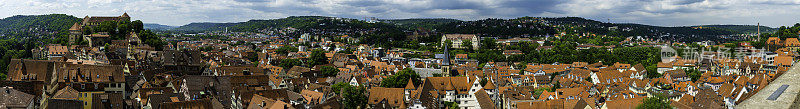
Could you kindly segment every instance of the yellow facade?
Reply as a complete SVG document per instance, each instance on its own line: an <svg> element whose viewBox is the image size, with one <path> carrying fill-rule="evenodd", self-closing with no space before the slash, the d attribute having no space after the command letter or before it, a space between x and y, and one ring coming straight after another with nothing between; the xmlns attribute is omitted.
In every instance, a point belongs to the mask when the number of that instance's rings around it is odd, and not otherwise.
<svg viewBox="0 0 800 109"><path fill-rule="evenodd" d="M93 103L92 99L93 94L98 94L105 93L101 91L97 91L95 92L79 92L79 95L78 100L79 100L83 102L83 105L84 109L91 109L92 107L92 101Z"/></svg>

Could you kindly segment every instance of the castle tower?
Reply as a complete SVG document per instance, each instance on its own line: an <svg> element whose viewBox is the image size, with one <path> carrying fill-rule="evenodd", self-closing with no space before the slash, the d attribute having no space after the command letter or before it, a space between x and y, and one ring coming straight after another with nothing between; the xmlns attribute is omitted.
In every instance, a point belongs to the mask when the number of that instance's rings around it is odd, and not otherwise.
<svg viewBox="0 0 800 109"><path fill-rule="evenodd" d="M82 32L82 27L77 21L69 30L69 34L70 32L68 39L70 40L68 40L70 44L76 43L74 42L79 39L76 38L82 38L83 30Z"/></svg>
<svg viewBox="0 0 800 109"><path fill-rule="evenodd" d="M121 19L119 20L126 21L130 21L130 17L127 13L126 11L124 14L119 17Z"/></svg>

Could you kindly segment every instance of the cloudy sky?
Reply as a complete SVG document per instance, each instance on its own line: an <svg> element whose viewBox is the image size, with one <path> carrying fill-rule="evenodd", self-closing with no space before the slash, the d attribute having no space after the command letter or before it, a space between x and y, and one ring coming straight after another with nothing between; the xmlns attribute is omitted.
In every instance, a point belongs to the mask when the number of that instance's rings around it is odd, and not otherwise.
<svg viewBox="0 0 800 109"><path fill-rule="evenodd" d="M16 15L28 15L60 13L82 17L87 15L94 16L117 16L126 11L133 19L138 19L148 23L154 23L177 26L195 22L241 22L253 19L271 19L295 16L315 15L320 16L331 16L362 19L366 17L375 17L385 19L416 18L452 18L464 20L476 20L488 18L512 18L526 16L551 17L576 16L607 22L624 23L637 23L664 26L678 26L712 24L739 24L754 25L759 22L763 25L774 27L793 24L800 21L800 0L0 0L0 17L4 18Z"/></svg>

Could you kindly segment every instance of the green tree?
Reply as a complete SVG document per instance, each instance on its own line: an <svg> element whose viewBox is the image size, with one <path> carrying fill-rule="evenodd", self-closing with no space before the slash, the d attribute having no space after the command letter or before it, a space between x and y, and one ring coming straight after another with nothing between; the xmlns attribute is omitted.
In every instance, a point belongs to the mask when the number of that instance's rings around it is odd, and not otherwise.
<svg viewBox="0 0 800 109"><path fill-rule="evenodd" d="M659 72L658 74L657 67L656 65L649 65L651 66L647 66L645 69L647 70L647 74L646 77L649 78L657 78L661 77L661 75Z"/></svg>
<svg viewBox="0 0 800 109"><path fill-rule="evenodd" d="M479 42L481 42L480 48L481 47L483 49L495 49L497 46L496 40L492 38L485 38Z"/></svg>
<svg viewBox="0 0 800 109"><path fill-rule="evenodd" d="M688 77L690 77L693 82L695 82L700 78L702 74L699 70L692 68L690 69L686 69L686 72L685 72Z"/></svg>
<svg viewBox="0 0 800 109"><path fill-rule="evenodd" d="M117 26L115 34L116 33L118 34L114 35L113 35L112 40L121 40L127 38L124 36L130 35L128 34L132 31L132 27L130 23L131 22L124 21L120 21L122 22L117 22Z"/></svg>
<svg viewBox="0 0 800 109"><path fill-rule="evenodd" d="M646 98L641 102L644 102L636 107L638 109L671 109L672 107L669 102L670 102L667 98L662 95L657 94L656 96Z"/></svg>
<svg viewBox="0 0 800 109"><path fill-rule="evenodd" d="M143 30L144 30L143 23L143 22L139 20L134 20L136 21L131 22L131 26L133 31L138 33L139 32Z"/></svg>
<svg viewBox="0 0 800 109"><path fill-rule="evenodd" d="M414 84L419 84L419 82L421 82L419 74L416 73L416 72L409 68L406 68L387 78L383 79L382 83L381 81L381 85L382 87L399 88L404 88L407 84L408 80L411 79Z"/></svg>
<svg viewBox="0 0 800 109"><path fill-rule="evenodd" d="M534 89L534 94L533 92L534 97L536 97L540 96L542 92L547 91L549 92L552 88L550 87L542 87Z"/></svg>
<svg viewBox="0 0 800 109"><path fill-rule="evenodd" d="M338 74L340 70L332 66L322 66L321 71L322 75L326 77L334 77Z"/></svg>
<svg viewBox="0 0 800 109"><path fill-rule="evenodd" d="M479 82L481 86L485 86L487 82L489 82L488 78L487 78L483 77L485 78L481 78L480 82Z"/></svg>
<svg viewBox="0 0 800 109"><path fill-rule="evenodd" d="M444 47L447 47L448 49L452 47L453 42L450 40L445 40L445 41L442 48L444 49Z"/></svg>
<svg viewBox="0 0 800 109"><path fill-rule="evenodd" d="M137 33L140 40L144 42L143 43L155 48L157 50L163 50L163 46L167 44L167 43L162 40L161 39L158 35L149 30L142 30L144 31L140 31L140 33Z"/></svg>
<svg viewBox="0 0 800 109"><path fill-rule="evenodd" d="M272 65L278 65L278 66L283 68L285 69L289 69L295 66L301 66L302 64L302 62L298 59L283 59L279 61L272 61L274 62L279 62L277 63L272 63Z"/></svg>
<svg viewBox="0 0 800 109"><path fill-rule="evenodd" d="M0 73L0 80L5 80L7 76L5 73Z"/></svg>
<svg viewBox="0 0 800 109"><path fill-rule="evenodd" d="M471 52L473 50L473 46L471 41L467 40L464 40L462 43L461 47L463 47L466 51Z"/></svg>
<svg viewBox="0 0 800 109"><path fill-rule="evenodd" d="M310 62L309 66L313 66L320 65L329 64L328 59L325 55L326 51L319 49L314 49L316 50L312 50L312 52L310 56Z"/></svg>
<svg viewBox="0 0 800 109"><path fill-rule="evenodd" d="M281 54L288 54L290 52L297 52L298 50L298 48L290 46L282 46L275 50L276 53Z"/></svg>
<svg viewBox="0 0 800 109"><path fill-rule="evenodd" d="M259 62L258 54L255 52L250 52L252 53L247 53L247 55L245 57L251 62L255 62L255 63Z"/></svg>
<svg viewBox="0 0 800 109"><path fill-rule="evenodd" d="M344 82L342 82L335 84L332 88L334 91L341 95L341 97L340 101L345 109L355 109L366 108L367 101L366 90L364 87L358 87L349 85Z"/></svg>
<svg viewBox="0 0 800 109"><path fill-rule="evenodd" d="M335 92L336 94L340 94L340 93L342 89L342 88L347 87L351 87L348 83L344 82L340 82L338 83L337 83L333 85L331 85L331 90Z"/></svg>
<svg viewBox="0 0 800 109"><path fill-rule="evenodd" d="M352 49L348 47L344 50L342 50L336 53L349 54L353 54L354 50L352 50Z"/></svg>
<svg viewBox="0 0 800 109"><path fill-rule="evenodd" d="M107 32L111 35L115 35L117 34L117 30L118 22L116 21L102 21L104 22L100 22L99 25L95 26L94 29L93 29L95 33L98 32Z"/></svg>
<svg viewBox="0 0 800 109"><path fill-rule="evenodd" d="M444 105L446 106L446 109L459 109L459 104L458 103L446 101L445 103L444 101Z"/></svg>

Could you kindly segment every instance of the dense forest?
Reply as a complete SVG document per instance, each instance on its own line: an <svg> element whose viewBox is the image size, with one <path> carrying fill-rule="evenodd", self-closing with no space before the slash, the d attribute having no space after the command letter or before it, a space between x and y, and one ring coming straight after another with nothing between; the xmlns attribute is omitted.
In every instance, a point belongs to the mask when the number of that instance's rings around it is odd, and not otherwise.
<svg viewBox="0 0 800 109"><path fill-rule="evenodd" d="M192 23L171 29L171 31L184 32L194 32L213 31L221 31L225 30L226 27L230 27L231 26L236 25L236 23Z"/></svg>
<svg viewBox="0 0 800 109"><path fill-rule="evenodd" d="M800 23L797 23L790 27L783 26L779 27L777 31L773 34L771 35L779 37L783 39L791 37L795 37L795 38L799 36L800 34Z"/></svg>
<svg viewBox="0 0 800 109"><path fill-rule="evenodd" d="M75 22L79 22L80 19L69 15L61 14L51 14L47 15L19 15L1 19L0 20L0 79L6 78L7 66L11 59L16 58L31 58L32 56L31 50L41 45L50 44L66 44L68 32L67 31Z"/></svg>
<svg viewBox="0 0 800 109"><path fill-rule="evenodd" d="M526 36L547 35L551 35L556 34L556 29L550 26L540 23L532 23L515 21L511 20L501 19L487 19L483 20L462 22L453 22L436 26L436 29L444 33L458 33L477 34L482 36L499 37L521 37Z"/></svg>
<svg viewBox="0 0 800 109"><path fill-rule="evenodd" d="M267 20L251 20L246 22L234 23L194 23L176 28L171 31L180 32L190 32L213 31L224 31L226 28L230 31L249 31L249 32L267 29L276 30L291 27L296 29L302 33L323 33L321 34L314 34L327 37L347 34L348 35L361 39L359 43L366 44L373 44L377 46L385 47L400 46L405 43L399 40L406 40L404 29L400 28L393 24L378 22L380 23L372 23L360 20L353 19L329 17L315 16L292 16L286 18ZM205 28L203 30L194 28Z"/></svg>
<svg viewBox="0 0 800 109"><path fill-rule="evenodd" d="M305 31L322 30L330 30L334 31L343 30L360 30L379 28L395 28L394 25L386 23L369 23L364 21L353 19L331 17L315 16L289 16L291 17L277 19L265 20L251 20L246 22L232 23L192 23L172 29L172 31L185 32L221 31L225 31L226 27L229 31L234 31L249 32L267 29L285 28L290 27Z"/></svg>
<svg viewBox="0 0 800 109"><path fill-rule="evenodd" d="M173 29L171 31L184 32L222 31L227 28L231 31L253 31L291 27L300 29L306 32L320 31L333 32L351 32L361 30L370 29L393 32L394 31L413 32L421 29L428 30L433 30L440 33L459 33L478 34L482 36L495 37L537 37L558 34L556 31L567 32L567 34L578 33L627 37L632 36L639 36L667 40L674 40L690 42L696 41L713 40L727 41L719 37L723 36L750 33L755 32L757 27L750 25L705 25L704 28L695 28L699 26L668 27L626 23L606 23L594 20L578 17L523 17L512 19L494 19L494 18L472 21L462 21L454 19L437 18L427 19L418 18L416 19L395 19L381 20L377 23L369 23L365 21L353 19L321 16L291 16L291 17L267 20L251 20L246 22L232 23L194 23L186 25ZM762 26L762 33L774 31L776 29ZM397 40L402 38L393 36L391 39ZM425 40L418 40L418 42L429 42Z"/></svg>
<svg viewBox="0 0 800 109"><path fill-rule="evenodd" d="M462 22L461 20L444 18L414 18L412 19L383 19L379 20L379 21L397 25L402 28L411 30L420 28L423 29L429 29L427 30L433 29L437 26L453 22Z"/></svg>
<svg viewBox="0 0 800 109"><path fill-rule="evenodd" d="M731 31L747 33L757 33L760 26L761 33L771 33L776 31L778 29L765 26L747 25L701 25L699 26L691 26L694 27L713 28L721 29Z"/></svg>
<svg viewBox="0 0 800 109"><path fill-rule="evenodd" d="M277 28L282 28L291 27L296 28L305 27L310 25L319 24L315 22L334 17L310 16L292 16L286 18L266 20L250 20L246 22L230 23L192 23L185 25L172 29L172 31L185 32L193 32L216 31L224 31L226 28L231 31L256 31L264 29Z"/></svg>
<svg viewBox="0 0 800 109"><path fill-rule="evenodd" d="M60 14L51 14L47 15L18 15L6 18L0 19L0 32L5 38L14 37L21 37L44 36L51 36L58 35L58 33L65 33L75 22L79 22L80 19L70 15Z"/></svg>

